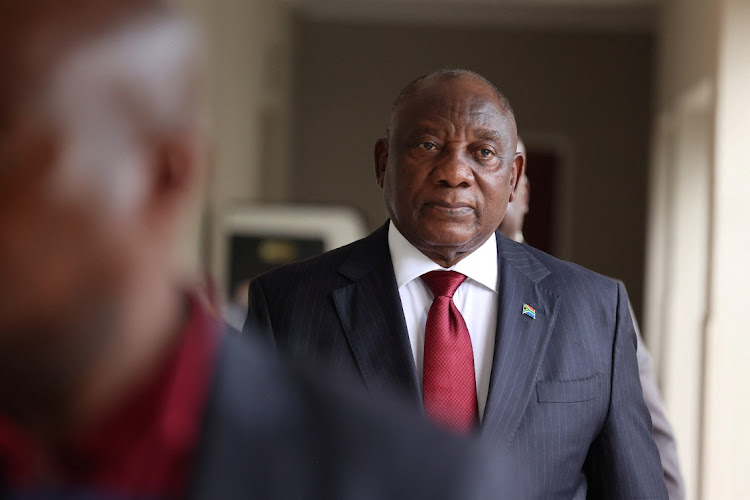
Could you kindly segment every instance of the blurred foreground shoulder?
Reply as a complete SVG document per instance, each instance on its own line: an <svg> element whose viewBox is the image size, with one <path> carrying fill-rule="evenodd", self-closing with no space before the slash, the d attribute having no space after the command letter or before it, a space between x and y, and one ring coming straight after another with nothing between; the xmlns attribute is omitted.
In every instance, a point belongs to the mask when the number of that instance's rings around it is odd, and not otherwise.
<svg viewBox="0 0 750 500"><path fill-rule="evenodd" d="M202 499L266 498L283 499L327 498L348 499L482 499L513 498L507 464L474 441L446 435L430 426L422 419L386 402L376 404L371 397L361 397L339 382L281 364L260 343L231 331L224 337L195 472L191 498Z"/></svg>

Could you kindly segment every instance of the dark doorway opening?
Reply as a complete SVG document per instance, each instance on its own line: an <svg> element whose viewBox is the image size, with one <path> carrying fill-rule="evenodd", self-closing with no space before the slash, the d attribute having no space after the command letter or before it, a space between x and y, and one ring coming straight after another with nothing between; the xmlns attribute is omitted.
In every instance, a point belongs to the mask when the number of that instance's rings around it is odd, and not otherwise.
<svg viewBox="0 0 750 500"><path fill-rule="evenodd" d="M530 190L529 211L525 217L523 232L526 243L545 252L557 256L557 230L558 190L560 158L556 152L552 150L529 147L527 151L527 174L530 184Z"/></svg>

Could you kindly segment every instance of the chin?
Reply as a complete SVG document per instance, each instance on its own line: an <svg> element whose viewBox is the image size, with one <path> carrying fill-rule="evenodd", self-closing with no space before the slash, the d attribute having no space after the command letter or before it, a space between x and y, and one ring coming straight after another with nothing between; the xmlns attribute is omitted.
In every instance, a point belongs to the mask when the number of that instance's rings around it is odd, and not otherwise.
<svg viewBox="0 0 750 500"><path fill-rule="evenodd" d="M473 229L471 230L458 228L453 225L442 224L429 227L424 227L420 232L420 238L431 246L440 247L461 247L471 243L478 235Z"/></svg>

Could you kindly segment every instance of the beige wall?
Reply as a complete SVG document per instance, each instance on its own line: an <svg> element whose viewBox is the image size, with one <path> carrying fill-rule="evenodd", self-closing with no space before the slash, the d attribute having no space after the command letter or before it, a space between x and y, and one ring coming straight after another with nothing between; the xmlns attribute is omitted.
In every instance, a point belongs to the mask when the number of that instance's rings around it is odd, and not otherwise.
<svg viewBox="0 0 750 500"><path fill-rule="evenodd" d="M750 157L746 143L750 132L750 100L746 97L750 82L750 4L745 0L670 0L665 2L660 37L658 88L649 223L645 327L658 364L665 402L675 428L688 499L750 498L750 432L746 423L750 420L750 401L746 382L750 377L750 320L744 309L750 301L750 273L745 261L750 253Z"/></svg>
<svg viewBox="0 0 750 500"><path fill-rule="evenodd" d="M718 16L717 2L713 0L663 0L662 5L662 13L660 26L657 86L657 102L661 107L677 99L707 77L714 74L716 68Z"/></svg>
<svg viewBox="0 0 750 500"><path fill-rule="evenodd" d="M561 256L626 282L637 310L641 301L651 84L652 40L647 34L617 35L530 32L484 29L445 29L413 26L353 25L314 22L299 18L294 25L293 128L290 191L293 200L350 204L363 210L372 228L381 224L386 216L373 174L372 151L374 140L383 134L390 105L401 86L420 74L444 66L460 66L479 71L498 85L509 97L515 109L521 132L530 145L553 146L564 155L558 224L561 235Z"/></svg>
<svg viewBox="0 0 750 500"><path fill-rule="evenodd" d="M704 367L705 330L709 302L708 285L712 199L711 186L713 171L717 32L717 5L706 0L675 0L665 2L660 29L654 143L655 150L650 189L646 299L644 330L655 358L667 412L671 418L678 444L678 449L688 500L699 498L703 465Z"/></svg>
<svg viewBox="0 0 750 500"><path fill-rule="evenodd" d="M672 418L688 499L699 498L704 443L703 436L706 323L708 319L712 198L711 187L713 177L718 3L706 0L674 0L664 3L659 40L657 87L658 91L654 132L655 159L651 174L647 259L646 303L644 329L655 359L668 415Z"/></svg>
<svg viewBox="0 0 750 500"><path fill-rule="evenodd" d="M659 166L662 174L654 187L658 202L654 204L654 210L663 210L665 215L649 234L651 243L660 242L659 261L649 260L648 275L650 286L659 285L660 291L648 290L645 330L649 335L649 344L655 357L664 398L679 444L678 451L689 498L694 498L700 475L702 402L704 331L706 318L711 205L711 182L713 113L712 87L703 81L677 101L675 109L662 118L659 128L661 135L656 141L668 148Z"/></svg>
<svg viewBox="0 0 750 500"><path fill-rule="evenodd" d="M750 498L750 391L747 384L750 379L750 315L746 312L750 299L750 268L747 264L750 248L750 150L747 145L750 134L750 58L750 3L746 0L725 0L721 2L718 68L717 72L715 172L712 184L713 211L711 226L710 283L710 300L705 349L706 372L703 462L705 473L702 483L702 498Z"/></svg>
<svg viewBox="0 0 750 500"><path fill-rule="evenodd" d="M220 231L225 207L244 202L285 199L287 186L287 158L289 103L290 21L287 9L277 0L178 0L180 4L193 16L204 33L207 69L210 75L211 149L205 196L197 200L185 224L179 257L185 271L194 273L199 270L211 270L221 285L224 268Z"/></svg>

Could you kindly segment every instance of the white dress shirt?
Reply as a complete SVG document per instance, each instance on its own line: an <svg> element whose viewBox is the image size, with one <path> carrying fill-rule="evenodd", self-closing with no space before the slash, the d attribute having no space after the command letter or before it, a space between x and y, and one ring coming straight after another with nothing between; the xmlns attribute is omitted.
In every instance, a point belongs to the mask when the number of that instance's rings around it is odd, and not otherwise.
<svg viewBox="0 0 750 500"><path fill-rule="evenodd" d="M496 237L494 233L482 246L450 268L443 268L431 260L412 245L391 222L389 226L388 241L397 284L420 384L422 380L425 331L427 315L435 297L419 276L435 270L452 270L468 276L454 294L453 300L464 319L470 335L474 358L479 418L482 419L487 399L493 360L499 292Z"/></svg>

